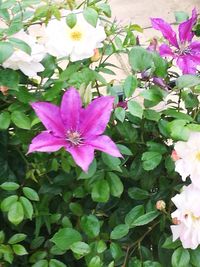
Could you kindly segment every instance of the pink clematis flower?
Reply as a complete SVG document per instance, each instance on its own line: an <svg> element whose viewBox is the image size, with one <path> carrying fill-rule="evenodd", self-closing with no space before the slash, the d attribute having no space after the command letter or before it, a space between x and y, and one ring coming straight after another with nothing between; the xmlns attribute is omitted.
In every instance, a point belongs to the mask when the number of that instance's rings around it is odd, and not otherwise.
<svg viewBox="0 0 200 267"><path fill-rule="evenodd" d="M160 18L152 18L151 20L153 28L162 32L163 37L169 41L169 45L165 44L162 44L159 49L161 56L169 56L176 60L177 66L182 70L183 74L195 74L197 66L200 65L200 42L196 41L192 41L194 34L192 31L193 26L197 23L197 14L196 9L193 9L191 18L180 24L178 29L179 35L179 42L176 32L172 29L171 25L166 22Z"/></svg>
<svg viewBox="0 0 200 267"><path fill-rule="evenodd" d="M77 90L71 87L64 95L60 107L47 102L36 102L31 105L47 130L42 132L33 139L28 152L31 153L35 151L46 152L54 152L64 147L72 156L77 165L87 172L89 166L94 158L94 150L96 149L104 152L116 157L122 157L115 143L106 135L102 135L105 130L110 118L114 100L114 98L110 96L101 97L96 99L89 104L87 108L83 109L80 96Z"/></svg>

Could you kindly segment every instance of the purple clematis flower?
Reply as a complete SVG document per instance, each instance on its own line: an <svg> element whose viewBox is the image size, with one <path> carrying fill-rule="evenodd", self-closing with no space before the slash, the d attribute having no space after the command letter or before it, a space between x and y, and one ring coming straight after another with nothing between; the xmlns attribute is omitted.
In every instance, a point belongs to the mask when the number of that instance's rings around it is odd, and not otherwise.
<svg viewBox="0 0 200 267"><path fill-rule="evenodd" d="M151 19L152 25L153 27L161 32L164 38L168 40L172 48L166 44L162 44L160 47L160 56L170 56L176 60L176 63L181 70L182 70L183 74L195 74L197 66L200 65L200 42L194 41L192 42L194 35L192 31L193 26L197 23L197 14L196 9L193 9L191 18L180 24L178 29L179 35L179 42L176 32L172 29L171 25L166 22L160 18L155 18Z"/></svg>
<svg viewBox="0 0 200 267"><path fill-rule="evenodd" d="M71 87L64 95L60 107L47 102L36 102L31 105L47 130L42 132L33 139L31 144L30 144L28 153L31 153L35 151L46 152L54 152L63 147L71 154L75 162L86 172L87 172L89 166L94 158L94 150L96 149L104 152L116 157L122 157L115 143L106 135L102 135L105 130L110 118L113 106L114 98L110 96L100 97L91 102L84 110L83 110L80 96L77 90Z"/></svg>

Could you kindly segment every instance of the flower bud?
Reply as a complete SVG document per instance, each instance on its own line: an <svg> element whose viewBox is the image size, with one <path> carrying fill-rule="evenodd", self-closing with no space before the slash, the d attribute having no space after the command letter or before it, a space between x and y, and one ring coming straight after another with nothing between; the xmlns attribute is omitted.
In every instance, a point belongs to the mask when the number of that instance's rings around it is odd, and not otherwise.
<svg viewBox="0 0 200 267"><path fill-rule="evenodd" d="M162 211L164 211L166 207L166 203L162 200L158 200L156 203L156 209Z"/></svg>
<svg viewBox="0 0 200 267"><path fill-rule="evenodd" d="M92 63L93 62L97 62L101 57L101 55L98 48L95 48L94 50L94 54L91 58Z"/></svg>
<svg viewBox="0 0 200 267"><path fill-rule="evenodd" d="M0 86L0 90L4 96L8 95L8 92L9 88L5 86Z"/></svg>
<svg viewBox="0 0 200 267"><path fill-rule="evenodd" d="M181 223L180 219L179 221L177 217L173 218L172 217L172 221L174 225L179 225Z"/></svg>
<svg viewBox="0 0 200 267"><path fill-rule="evenodd" d="M175 150L173 150L171 156L171 158L174 160L172 161L176 161L180 159L180 158Z"/></svg>

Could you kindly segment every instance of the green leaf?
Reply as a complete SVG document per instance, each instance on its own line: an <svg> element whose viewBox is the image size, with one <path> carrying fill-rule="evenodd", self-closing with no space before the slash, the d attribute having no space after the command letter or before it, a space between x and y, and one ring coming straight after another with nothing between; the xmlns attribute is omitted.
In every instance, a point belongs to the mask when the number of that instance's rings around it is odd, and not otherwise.
<svg viewBox="0 0 200 267"><path fill-rule="evenodd" d="M177 249L176 249L173 254L172 257L172 267L187 267L189 266L190 256L189 252L183 248L181 247Z"/></svg>
<svg viewBox="0 0 200 267"><path fill-rule="evenodd" d="M96 6L103 11L103 12L107 17L111 18L111 9L109 5L105 3L96 3Z"/></svg>
<svg viewBox="0 0 200 267"><path fill-rule="evenodd" d="M21 223L23 221L24 217L24 213L22 205L20 202L16 202L12 204L9 211L8 212L8 220L15 225L17 225Z"/></svg>
<svg viewBox="0 0 200 267"><path fill-rule="evenodd" d="M171 249L175 249L180 246L181 246L181 244L180 240L177 240L174 242L173 243L172 236L171 236L167 238L162 246L162 248Z"/></svg>
<svg viewBox="0 0 200 267"><path fill-rule="evenodd" d="M89 169L87 173L86 172L82 172L78 178L79 179L88 179L92 177L96 172L97 168L97 163L95 158L91 164L90 163Z"/></svg>
<svg viewBox="0 0 200 267"><path fill-rule="evenodd" d="M110 190L110 194L116 197L120 197L123 192L124 188L120 178L114 173L113 172L109 172L107 175L107 180L109 184Z"/></svg>
<svg viewBox="0 0 200 267"><path fill-rule="evenodd" d="M132 48L129 54L129 62L133 70L137 72L141 72L148 69L152 67L153 63L152 54L145 49L139 46L134 46L136 47Z"/></svg>
<svg viewBox="0 0 200 267"><path fill-rule="evenodd" d="M82 206L78 203L70 203L69 207L73 214L77 216L82 216L83 212Z"/></svg>
<svg viewBox="0 0 200 267"><path fill-rule="evenodd" d="M200 251L199 247L194 250L190 250L190 262L193 266L198 267L200 267Z"/></svg>
<svg viewBox="0 0 200 267"><path fill-rule="evenodd" d="M91 252L89 251L91 250L89 245L84 242L78 241L80 242L73 243L70 247L71 250L75 253L79 255L86 255Z"/></svg>
<svg viewBox="0 0 200 267"><path fill-rule="evenodd" d="M107 181L108 180L102 179L97 181L93 184L92 190L92 194L91 194L93 201L97 202L101 202L104 203L108 201L110 196L110 190L109 185Z"/></svg>
<svg viewBox="0 0 200 267"><path fill-rule="evenodd" d="M0 185L1 189L8 191L14 191L18 189L20 187L19 184L18 184L14 182L4 182L4 183Z"/></svg>
<svg viewBox="0 0 200 267"><path fill-rule="evenodd" d="M137 77L132 75L129 75L125 80L123 87L124 89L125 96L128 98L132 96L134 92L137 87L138 84Z"/></svg>
<svg viewBox="0 0 200 267"><path fill-rule="evenodd" d="M115 170L121 172L121 169L119 165L121 164L121 162L119 158L115 157L112 156L105 153L102 153L102 159L105 164L106 165L110 168L108 169Z"/></svg>
<svg viewBox="0 0 200 267"><path fill-rule="evenodd" d="M69 27L72 28L76 25L77 21L77 19L76 14L72 13L70 15L69 13L66 17L66 22Z"/></svg>
<svg viewBox="0 0 200 267"><path fill-rule="evenodd" d="M22 196L19 198L19 200L21 203L23 207L24 211L24 213L25 217L31 220L33 215L33 207L31 202L26 198Z"/></svg>
<svg viewBox="0 0 200 267"><path fill-rule="evenodd" d="M0 244L4 243L5 239L5 235L4 231L0 231Z"/></svg>
<svg viewBox="0 0 200 267"><path fill-rule="evenodd" d="M123 122L125 118L126 113L125 109L121 107L117 107L117 109L116 107L114 113L116 118L120 121Z"/></svg>
<svg viewBox="0 0 200 267"><path fill-rule="evenodd" d="M141 205L134 207L126 216L125 218L125 222L129 227L133 227L134 225L134 223L137 218L142 216L143 214L144 216L144 209L143 205Z"/></svg>
<svg viewBox="0 0 200 267"><path fill-rule="evenodd" d="M167 129L171 136L174 140L178 140L187 141L189 137L190 131L186 126L187 121L185 120L177 120L179 119L171 121L167 125Z"/></svg>
<svg viewBox="0 0 200 267"><path fill-rule="evenodd" d="M175 11L174 14L175 12L175 17L176 21L178 24L185 21L189 19L189 17L188 13L181 11Z"/></svg>
<svg viewBox="0 0 200 267"><path fill-rule="evenodd" d="M181 76L176 80L176 85L178 89L186 88L190 88L195 86L200 85L200 77L199 77L195 75L186 74Z"/></svg>
<svg viewBox="0 0 200 267"><path fill-rule="evenodd" d="M102 267L102 263L100 257L98 256L94 256L90 261L88 267Z"/></svg>
<svg viewBox="0 0 200 267"><path fill-rule="evenodd" d="M129 230L129 229L128 225L124 224L119 224L121 225L117 225L113 230L111 233L111 239L120 239L128 234Z"/></svg>
<svg viewBox="0 0 200 267"><path fill-rule="evenodd" d="M1 64L5 61L12 55L14 51L13 46L11 43L5 42L0 42L0 64Z"/></svg>
<svg viewBox="0 0 200 267"><path fill-rule="evenodd" d="M103 253L107 248L106 244L103 240L99 240L97 244L97 253Z"/></svg>
<svg viewBox="0 0 200 267"><path fill-rule="evenodd" d="M96 10L92 8L88 7L85 10L84 8L83 15L86 21L94 27L96 27L98 19L98 14Z"/></svg>
<svg viewBox="0 0 200 267"><path fill-rule="evenodd" d="M160 163L162 159L162 155L158 152L144 152L142 155L142 165L145 171L146 169L147 171L155 169Z"/></svg>
<svg viewBox="0 0 200 267"><path fill-rule="evenodd" d="M29 199L33 201L39 201L39 197L36 191L31 188L27 187L23 187L22 190L25 196Z"/></svg>
<svg viewBox="0 0 200 267"><path fill-rule="evenodd" d="M39 260L38 262L31 266L34 267L48 267L48 261L46 260Z"/></svg>
<svg viewBox="0 0 200 267"><path fill-rule="evenodd" d="M11 115L11 119L14 124L18 127L22 129L27 129L28 131L31 127L31 123L30 118L23 113L24 112L18 111L13 111Z"/></svg>
<svg viewBox="0 0 200 267"><path fill-rule="evenodd" d="M157 111L149 109L145 109L144 112L144 117L149 120L158 122L159 121L161 116L160 115Z"/></svg>
<svg viewBox="0 0 200 267"><path fill-rule="evenodd" d="M18 75L17 71L9 69L0 69L0 85L2 86L6 86L10 89L15 89L13 90L17 89L19 82L19 73Z"/></svg>
<svg viewBox="0 0 200 267"><path fill-rule="evenodd" d="M14 235L8 240L8 244L12 244L10 245L16 244L24 240L26 240L24 239L28 236L27 235L22 233L19 233Z"/></svg>
<svg viewBox="0 0 200 267"><path fill-rule="evenodd" d="M116 260L121 259L119 258L123 257L123 252L121 246L117 243L112 242L110 246L110 250L112 257Z"/></svg>
<svg viewBox="0 0 200 267"><path fill-rule="evenodd" d="M143 110L142 106L137 102L132 100L130 101L128 101L128 110L133 116L138 117L141 119L142 119L143 114Z"/></svg>
<svg viewBox="0 0 200 267"><path fill-rule="evenodd" d="M145 225L152 221L157 217L158 217L160 213L157 211L152 211L147 213L143 215L142 215L135 220L132 224L132 226L140 226Z"/></svg>
<svg viewBox="0 0 200 267"><path fill-rule="evenodd" d="M28 254L28 253L24 247L25 246L23 246L19 244L14 244L12 247L15 254L21 256Z"/></svg>
<svg viewBox="0 0 200 267"><path fill-rule="evenodd" d="M93 238L98 236L100 231L100 223L96 216L95 215L91 215L87 216L86 215L82 217L80 223L81 227L85 233L85 234L89 236L87 237Z"/></svg>
<svg viewBox="0 0 200 267"><path fill-rule="evenodd" d="M120 150L121 154L125 155L132 156L133 154L131 150L125 146L120 144L117 144L118 149Z"/></svg>
<svg viewBox="0 0 200 267"><path fill-rule="evenodd" d="M135 187L131 188L128 189L128 194L130 197L131 198L137 200L143 200L149 198L150 195L149 195L148 191Z"/></svg>
<svg viewBox="0 0 200 267"><path fill-rule="evenodd" d="M9 126L11 121L10 114L9 112L5 111L1 113L0 116L0 128L1 130L5 130L8 129Z"/></svg>
<svg viewBox="0 0 200 267"><path fill-rule="evenodd" d="M11 196L10 196L4 199L1 203L1 208L3 212L8 212L10 209L12 205L12 204L16 203L17 199L18 201L18 197L17 195L13 195Z"/></svg>
<svg viewBox="0 0 200 267"><path fill-rule="evenodd" d="M8 39L13 46L17 48L30 55L31 55L31 47L25 42L23 40L12 37L8 38Z"/></svg>
<svg viewBox="0 0 200 267"><path fill-rule="evenodd" d="M163 78L167 75L167 71L168 65L167 61L161 57L158 53L154 52L153 54L152 52L153 57L154 67L155 68L153 74L154 72L154 76L159 77L163 77Z"/></svg>
<svg viewBox="0 0 200 267"><path fill-rule="evenodd" d="M60 229L52 238L51 241L59 248L63 250L68 250L73 243L77 242L82 240L82 238L79 232L71 228L62 228L64 229Z"/></svg>
<svg viewBox="0 0 200 267"><path fill-rule="evenodd" d="M60 261L59 261L55 259L51 259L49 262L49 267L67 267L65 264Z"/></svg>

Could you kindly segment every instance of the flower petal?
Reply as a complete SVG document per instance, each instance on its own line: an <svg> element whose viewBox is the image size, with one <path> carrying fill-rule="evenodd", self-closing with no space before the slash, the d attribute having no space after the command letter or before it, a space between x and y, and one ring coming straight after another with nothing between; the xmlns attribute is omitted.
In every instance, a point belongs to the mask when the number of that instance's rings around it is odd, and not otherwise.
<svg viewBox="0 0 200 267"><path fill-rule="evenodd" d="M166 44L162 44L159 49L159 51L160 55L164 57L167 56L175 57L175 55L172 51L170 47Z"/></svg>
<svg viewBox="0 0 200 267"><path fill-rule="evenodd" d="M31 104L32 107L35 111L38 117L39 117L46 129L53 133L55 136L62 137L64 136L65 132L64 126L62 120L61 121L60 111L59 107L50 103L44 102L36 102Z"/></svg>
<svg viewBox="0 0 200 267"><path fill-rule="evenodd" d="M177 63L178 67L182 70L183 74L195 74L196 72L196 68L197 64L192 58L190 55L181 55L183 56L179 56L176 63Z"/></svg>
<svg viewBox="0 0 200 267"><path fill-rule="evenodd" d="M77 165L81 167L83 170L83 171L87 172L90 164L91 164L94 158L94 148L89 145L82 145L80 146L73 146L69 147L66 149L72 156Z"/></svg>
<svg viewBox="0 0 200 267"><path fill-rule="evenodd" d="M42 132L33 139L32 142L29 147L28 153L31 153L35 151L46 152L54 152L58 150L62 147L66 146L66 143L64 139L58 138L47 132Z"/></svg>
<svg viewBox="0 0 200 267"><path fill-rule="evenodd" d="M103 136L98 136L93 139L88 140L90 141L85 141L88 142L86 143L92 146L96 149L102 151L115 157L122 157L121 152L120 154L119 150L116 145L108 136L102 135Z"/></svg>
<svg viewBox="0 0 200 267"><path fill-rule="evenodd" d="M81 120L81 124L80 129L84 137L91 136L100 135L104 132L109 121L113 106L114 98L115 97L109 96L104 96L96 99L90 103L88 107L84 110L83 115L83 119Z"/></svg>
<svg viewBox="0 0 200 267"><path fill-rule="evenodd" d="M78 130L80 113L82 105L80 96L78 92L75 88L71 88L67 90L63 96L60 110L61 116L64 123L66 129L73 130Z"/></svg>
<svg viewBox="0 0 200 267"><path fill-rule="evenodd" d="M192 39L194 35L194 33L192 31L193 26L194 26L197 21L197 14L196 9L193 9L192 13L192 17L179 25L179 36L181 43L190 42Z"/></svg>
<svg viewBox="0 0 200 267"><path fill-rule="evenodd" d="M196 41L192 42L189 46L189 47L191 50L192 54L196 53L194 54L200 54L200 42Z"/></svg>
<svg viewBox="0 0 200 267"><path fill-rule="evenodd" d="M162 19L160 18L153 18L151 19L152 27L155 28L157 30L161 31L161 32L165 39L167 39L170 43L172 45L178 48L179 48L177 40L175 31L173 31L173 30L170 24L169 24Z"/></svg>

